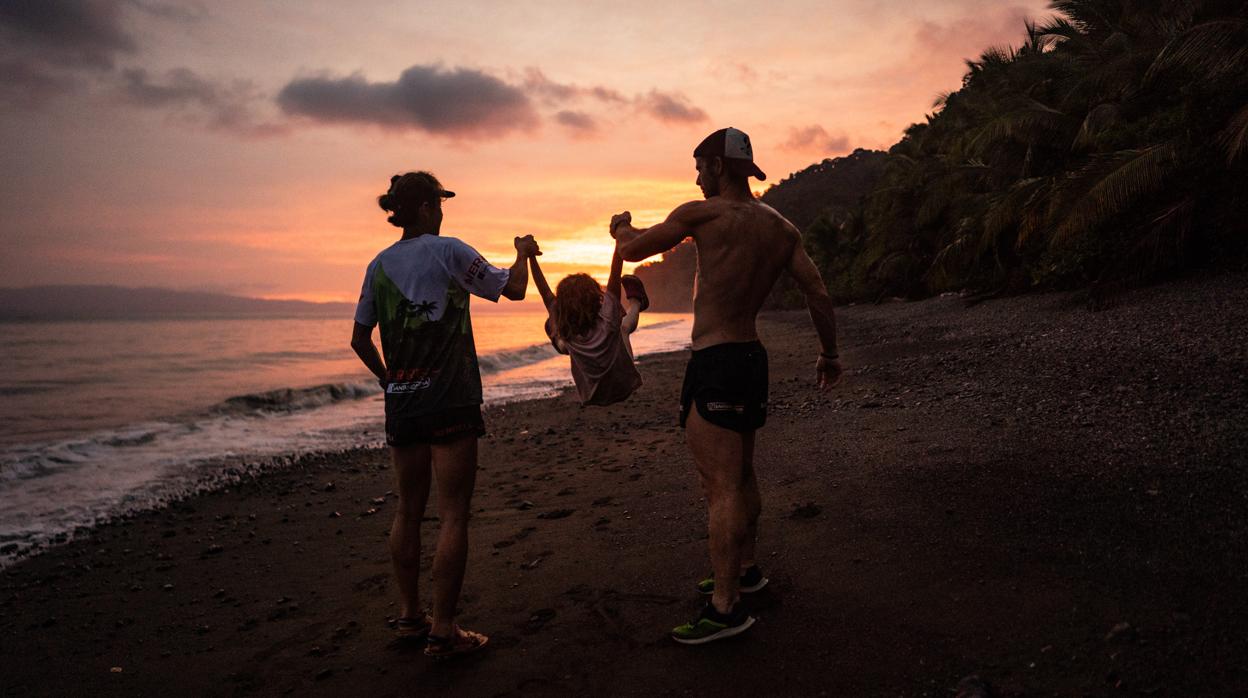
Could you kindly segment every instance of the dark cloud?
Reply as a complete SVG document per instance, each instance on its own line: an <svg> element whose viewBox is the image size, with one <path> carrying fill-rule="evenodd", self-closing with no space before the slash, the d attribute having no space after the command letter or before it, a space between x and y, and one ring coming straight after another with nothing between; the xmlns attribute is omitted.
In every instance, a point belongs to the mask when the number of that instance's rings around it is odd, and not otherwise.
<svg viewBox="0 0 1248 698"><path fill-rule="evenodd" d="M604 86L594 86L586 87L552 81L536 68L526 70L524 85L525 90L544 105L556 108L569 104L591 100L598 102L608 107L627 106L666 123L697 123L708 120L707 112L689 103L687 98L678 93L663 92L656 89L628 98L618 91ZM564 109L554 115L555 120L566 127L584 133L598 128L597 119L584 111L575 111Z"/></svg>
<svg viewBox="0 0 1248 698"><path fill-rule="evenodd" d="M667 123L695 123L707 120L707 112L689 103L687 98L680 94L655 90L629 98L618 91L601 85L588 87L552 81L537 68L529 68L525 73L524 90L545 106L555 108L588 100L596 101L609 107L631 105L635 110ZM584 111L571 112L566 109L555 114L555 119L563 125L575 129L588 127L579 125L592 123L596 129L596 120Z"/></svg>
<svg viewBox="0 0 1248 698"><path fill-rule="evenodd" d="M850 142L847 136L832 136L821 126L815 125L798 128L790 128L789 137L781 146L782 149L793 151L814 152L824 155L832 155L850 152Z"/></svg>
<svg viewBox="0 0 1248 698"><path fill-rule="evenodd" d="M220 99L217 87L211 82L200 77L191 70L183 68L168 71L163 82L153 81L145 69L136 68L122 71L123 89L130 102L138 106L153 108L173 105L182 106L190 103L213 104Z"/></svg>
<svg viewBox="0 0 1248 698"><path fill-rule="evenodd" d="M204 125L211 129L249 136L268 136L281 134L288 130L285 126L266 122L257 115L256 108L264 96L247 80L224 83L205 78L188 69L182 68L167 71L161 79L155 79L141 68L122 70L122 92L127 102L135 106L152 109L163 109L188 121Z"/></svg>
<svg viewBox="0 0 1248 698"><path fill-rule="evenodd" d="M161 19L192 24L200 22L208 17L209 13L205 6L198 2L183 4L176 4L168 2L160 2L153 0L129 0L135 7L150 15Z"/></svg>
<svg viewBox="0 0 1248 698"><path fill-rule="evenodd" d="M559 124L579 135L587 135L595 132L599 129L596 120L590 115L584 112L567 110L563 110L556 113L554 117Z"/></svg>
<svg viewBox="0 0 1248 698"><path fill-rule="evenodd" d="M292 80L279 92L277 99L279 106L288 114L306 117L320 122L369 124L386 127L419 129L431 133L456 137L497 137L514 130L531 128L539 120L531 100L524 90L478 70L417 65L406 69L395 82L371 82L358 74L345 77L315 77Z"/></svg>
<svg viewBox="0 0 1248 698"><path fill-rule="evenodd" d="M111 69L119 56L133 54L137 49L136 42L123 26L123 3L118 0L0 0L0 31L27 60L35 60L57 66L81 68Z"/></svg>
<svg viewBox="0 0 1248 698"><path fill-rule="evenodd" d="M71 91L78 87L80 81L71 75L48 71L30 62L21 60L0 61L0 94L18 106L29 108L40 106L52 98Z"/></svg>
<svg viewBox="0 0 1248 698"><path fill-rule="evenodd" d="M114 68L119 61L138 55L139 46L127 27L129 14L142 13L163 20L189 23L201 20L208 14L200 3L175 4L161 0L0 0L0 93L21 107L39 107L53 97L96 84L110 85L118 78Z"/></svg>
<svg viewBox="0 0 1248 698"><path fill-rule="evenodd" d="M601 102L619 104L627 103L629 100L617 91L603 86L584 87L575 85L558 83L550 80L538 68L530 68L525 71L524 89L548 105L562 104L584 98L591 98Z"/></svg>
<svg viewBox="0 0 1248 698"><path fill-rule="evenodd" d="M690 104L685 96L675 93L668 93L652 90L647 94L635 98L635 104L641 111L661 121L669 123L695 123L707 120L708 116L703 110Z"/></svg>
<svg viewBox="0 0 1248 698"><path fill-rule="evenodd" d="M582 89L573 85L557 83L547 78L543 72L536 68L530 68L525 71L524 89L532 95L547 104L560 104L575 100L581 97L583 93Z"/></svg>

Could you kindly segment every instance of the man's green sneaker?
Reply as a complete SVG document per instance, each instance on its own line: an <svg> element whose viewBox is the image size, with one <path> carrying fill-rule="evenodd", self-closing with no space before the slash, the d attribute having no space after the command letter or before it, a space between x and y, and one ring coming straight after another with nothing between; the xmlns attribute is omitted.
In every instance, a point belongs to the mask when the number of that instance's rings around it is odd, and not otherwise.
<svg viewBox="0 0 1248 698"><path fill-rule="evenodd" d="M678 626L671 631L671 638L679 643L690 645L702 644L738 635L754 624L755 619L744 611L739 603L729 614L719 613L711 603L707 603L697 618L691 622Z"/></svg>
<svg viewBox="0 0 1248 698"><path fill-rule="evenodd" d="M769 580L763 576L757 565L752 565L739 579L739 593L752 593L760 591L768 584ZM697 588L702 595L712 595L715 587L714 576L698 581Z"/></svg>

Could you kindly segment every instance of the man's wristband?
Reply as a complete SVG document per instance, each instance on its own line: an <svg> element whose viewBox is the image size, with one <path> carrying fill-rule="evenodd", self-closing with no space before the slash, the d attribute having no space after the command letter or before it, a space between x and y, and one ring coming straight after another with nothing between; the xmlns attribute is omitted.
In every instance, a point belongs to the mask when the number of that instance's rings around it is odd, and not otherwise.
<svg viewBox="0 0 1248 698"><path fill-rule="evenodd" d="M827 360L839 360L839 354L833 353L821 352L820 357Z"/></svg>

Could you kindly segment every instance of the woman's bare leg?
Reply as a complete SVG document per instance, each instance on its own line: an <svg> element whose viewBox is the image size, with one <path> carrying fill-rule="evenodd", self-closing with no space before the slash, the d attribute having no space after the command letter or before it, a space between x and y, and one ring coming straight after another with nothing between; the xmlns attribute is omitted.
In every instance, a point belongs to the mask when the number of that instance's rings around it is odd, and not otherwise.
<svg viewBox="0 0 1248 698"><path fill-rule="evenodd" d="M431 636L452 637L455 631L454 616L464 577L468 543L468 520L477 467L478 440L474 434L449 443L432 445L432 466L437 489L437 503L439 518L439 535L433 566L433 595Z"/></svg>
<svg viewBox="0 0 1248 698"><path fill-rule="evenodd" d="M420 559L422 542L420 527L424 514L430 489L431 450L428 444L391 448L394 465L399 500L393 521L388 543L401 597L400 618L415 618L421 608L419 599Z"/></svg>

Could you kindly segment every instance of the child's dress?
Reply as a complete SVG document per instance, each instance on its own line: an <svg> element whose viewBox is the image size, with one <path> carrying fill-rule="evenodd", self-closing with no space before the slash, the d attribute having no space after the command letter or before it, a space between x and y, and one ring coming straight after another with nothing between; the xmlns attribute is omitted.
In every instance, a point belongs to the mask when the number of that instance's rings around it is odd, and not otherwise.
<svg viewBox="0 0 1248 698"><path fill-rule="evenodd" d="M642 378L635 365L625 337L621 329L624 311L619 299L610 293L604 293L596 324L586 335L573 338L555 337L552 323L547 323L547 332L557 350L570 356L572 374L582 404L604 406L627 399L642 383Z"/></svg>

